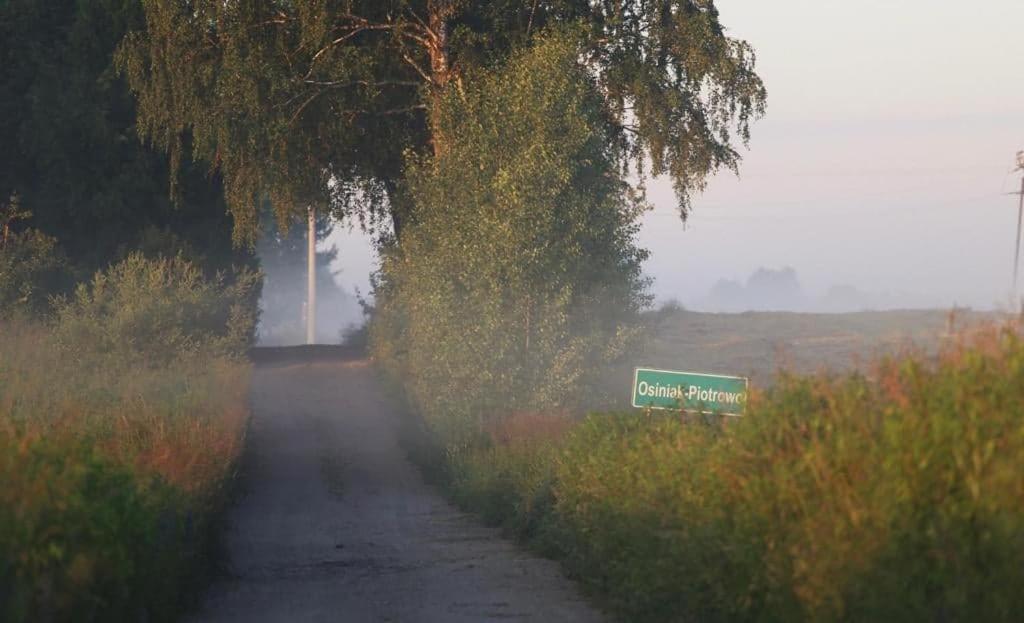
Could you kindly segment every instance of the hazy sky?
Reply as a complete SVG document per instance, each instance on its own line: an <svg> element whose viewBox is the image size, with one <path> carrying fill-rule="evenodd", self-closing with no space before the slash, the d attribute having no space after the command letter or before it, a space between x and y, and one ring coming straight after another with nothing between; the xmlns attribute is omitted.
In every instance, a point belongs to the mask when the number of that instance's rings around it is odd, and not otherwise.
<svg viewBox="0 0 1024 623"><path fill-rule="evenodd" d="M759 267L794 267L808 296L817 297L834 285L851 285L869 293L898 293L902 304L989 307L1009 301L1016 219L1016 199L1005 194L1018 189L1019 177L1010 175L1015 151L1024 148L1024 43L1024 1L992 0L971 3L949 0L719 0L717 4L731 35L750 41L758 53L758 70L769 90L768 115L757 123L738 178L728 173L718 175L699 199L685 228L678 220L670 185L656 181L650 185L655 210L646 216L639 242L653 253L646 266L659 299L675 298L698 309L710 288L720 278L742 280ZM368 244L357 235L339 235L341 282L364 289L372 260Z"/></svg>

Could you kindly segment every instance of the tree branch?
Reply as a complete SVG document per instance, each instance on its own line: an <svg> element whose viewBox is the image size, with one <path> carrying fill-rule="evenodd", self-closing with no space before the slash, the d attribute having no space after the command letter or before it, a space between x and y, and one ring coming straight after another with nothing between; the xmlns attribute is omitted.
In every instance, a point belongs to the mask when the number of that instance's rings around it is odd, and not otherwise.
<svg viewBox="0 0 1024 623"><path fill-rule="evenodd" d="M356 86L373 87L398 86L410 86L415 87L420 85L420 82L409 80L395 80L373 81L361 80L344 82L340 81L320 81L304 79L303 84L332 88L344 88Z"/></svg>
<svg viewBox="0 0 1024 623"><path fill-rule="evenodd" d="M419 73L428 84L433 84L433 80L429 74L425 71L422 68L407 52L403 51L402 54L403 60Z"/></svg>
<svg viewBox="0 0 1024 623"><path fill-rule="evenodd" d="M367 25L353 28L350 32L333 40L314 54L311 59L309 69L303 79L308 79L313 73L317 62L321 56L342 43L362 32L369 31L379 31L392 29L393 25L384 24L379 25Z"/></svg>

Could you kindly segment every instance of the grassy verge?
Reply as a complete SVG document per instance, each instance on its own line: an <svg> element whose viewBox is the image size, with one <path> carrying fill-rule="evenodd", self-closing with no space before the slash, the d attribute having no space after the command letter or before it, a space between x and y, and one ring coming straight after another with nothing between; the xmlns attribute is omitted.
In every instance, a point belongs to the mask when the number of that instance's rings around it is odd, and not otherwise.
<svg viewBox="0 0 1024 623"><path fill-rule="evenodd" d="M210 522L224 500L225 486L241 450L247 414L246 397L247 367L227 360L192 360L156 368L118 366L112 357L85 362L64 360L47 329L23 323L0 324L0 583L4 621L171 620L181 610L183 588L202 560L210 537Z"/></svg>
<svg viewBox="0 0 1024 623"><path fill-rule="evenodd" d="M1024 376L1024 344L1016 331L991 329L946 348L937 358L909 357L879 361L870 375L787 377L753 400L748 417L727 422L681 422L678 416L645 417L637 413L592 415L581 422L535 415L513 417L489 432L490 443L443 455L445 482L456 500L563 560L569 569L627 621L915 621L1015 621L1024 607Z"/></svg>

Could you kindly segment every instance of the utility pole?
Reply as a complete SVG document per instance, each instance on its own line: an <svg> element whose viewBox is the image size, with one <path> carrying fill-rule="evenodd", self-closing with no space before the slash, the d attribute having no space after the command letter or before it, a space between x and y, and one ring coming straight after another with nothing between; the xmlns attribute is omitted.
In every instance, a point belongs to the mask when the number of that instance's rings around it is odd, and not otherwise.
<svg viewBox="0 0 1024 623"><path fill-rule="evenodd" d="M1024 151L1018 151L1016 155L1017 161L1017 166L1015 170L1021 173L1022 177L1021 182L1021 190L1017 193L1013 193L1019 195L1018 220L1017 226L1013 276L1013 304L1016 308L1021 302L1018 296L1018 283L1020 252L1022 229L1022 220L1024 220Z"/></svg>
<svg viewBox="0 0 1024 623"><path fill-rule="evenodd" d="M316 337L316 217L315 208L310 206L308 210L307 279L307 288L308 292L306 310L306 344L314 344Z"/></svg>

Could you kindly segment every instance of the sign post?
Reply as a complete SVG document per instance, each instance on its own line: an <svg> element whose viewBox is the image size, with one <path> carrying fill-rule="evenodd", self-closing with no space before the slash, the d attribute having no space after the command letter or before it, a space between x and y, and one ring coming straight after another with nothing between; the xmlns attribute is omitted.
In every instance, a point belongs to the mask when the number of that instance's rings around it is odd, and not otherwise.
<svg viewBox="0 0 1024 623"><path fill-rule="evenodd" d="M632 397L632 406L636 408L681 411L694 413L742 416L746 408L749 380L739 377L637 368L634 377Z"/></svg>

